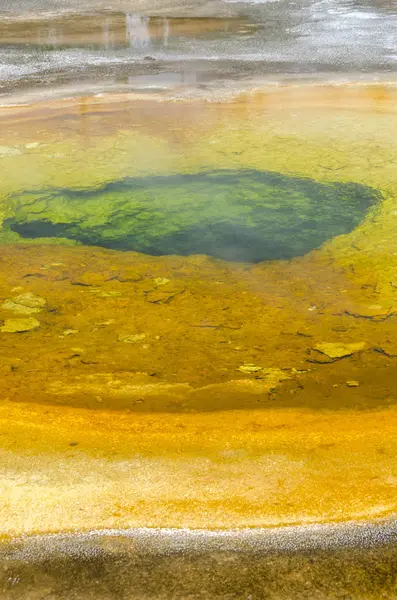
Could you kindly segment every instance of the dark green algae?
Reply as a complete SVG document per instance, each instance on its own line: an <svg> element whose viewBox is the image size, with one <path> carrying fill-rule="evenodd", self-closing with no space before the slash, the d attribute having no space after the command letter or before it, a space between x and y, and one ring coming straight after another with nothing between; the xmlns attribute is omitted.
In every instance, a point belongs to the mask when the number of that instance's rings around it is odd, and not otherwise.
<svg viewBox="0 0 397 600"><path fill-rule="evenodd" d="M356 183L322 183L311 179L258 170L220 170L180 174L127 178L92 189L51 188L28 191L13 195L7 199L7 217L3 228L27 239L44 238L67 239L80 243L122 250L131 250L154 255L180 255L205 254L226 260L256 262L264 260L285 259L303 255L338 235L349 233L361 222L369 209L379 201L380 193L375 189Z"/></svg>

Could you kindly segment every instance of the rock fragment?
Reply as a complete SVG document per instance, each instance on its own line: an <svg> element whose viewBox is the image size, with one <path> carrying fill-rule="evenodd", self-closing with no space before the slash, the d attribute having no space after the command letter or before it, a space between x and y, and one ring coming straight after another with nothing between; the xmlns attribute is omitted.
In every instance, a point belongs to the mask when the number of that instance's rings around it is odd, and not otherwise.
<svg viewBox="0 0 397 600"><path fill-rule="evenodd" d="M14 156L23 154L21 150L15 147L9 146L0 146L0 157Z"/></svg>
<svg viewBox="0 0 397 600"><path fill-rule="evenodd" d="M147 337L145 333L141 333L139 334L123 334L119 335L118 340L120 342L126 343L130 343L134 344L144 340Z"/></svg>
<svg viewBox="0 0 397 600"><path fill-rule="evenodd" d="M46 305L46 301L45 299L35 295L31 292L27 292L19 295L10 299L6 299L2 305L2 308L6 309L18 314L34 314L42 311Z"/></svg>
<svg viewBox="0 0 397 600"><path fill-rule="evenodd" d="M245 364L240 366L237 370L242 373L246 374L257 373L263 371L263 367L261 366L256 365L252 364Z"/></svg>
<svg viewBox="0 0 397 600"><path fill-rule="evenodd" d="M251 364L245 364L240 366L237 370L242 373L254 375L258 379L264 380L264 382L268 384L272 387L278 385L280 382L291 378L291 374L281 369L276 367L272 367L268 368L257 365Z"/></svg>
<svg viewBox="0 0 397 600"><path fill-rule="evenodd" d="M156 286L162 286L167 284L170 283L170 280L171 279L158 277L154 279L154 282Z"/></svg>
<svg viewBox="0 0 397 600"><path fill-rule="evenodd" d="M64 336L68 336L73 335L78 333L80 331L73 329L67 329L63 331L62 337Z"/></svg>
<svg viewBox="0 0 397 600"><path fill-rule="evenodd" d="M4 333L20 333L30 331L36 329L40 327L40 323L36 318L31 317L29 318L24 318L8 319L4 320L0 326L0 331Z"/></svg>
<svg viewBox="0 0 397 600"><path fill-rule="evenodd" d="M167 292L155 289L157 290L148 291L145 296L146 301L153 304L166 304L170 303L173 299L179 295L184 293L184 289L171 290Z"/></svg>
<svg viewBox="0 0 397 600"><path fill-rule="evenodd" d="M355 353L359 352L365 349L367 343L363 342L347 343L341 343L323 342L314 346L313 350L321 354L325 355L332 360L336 360L350 356Z"/></svg>

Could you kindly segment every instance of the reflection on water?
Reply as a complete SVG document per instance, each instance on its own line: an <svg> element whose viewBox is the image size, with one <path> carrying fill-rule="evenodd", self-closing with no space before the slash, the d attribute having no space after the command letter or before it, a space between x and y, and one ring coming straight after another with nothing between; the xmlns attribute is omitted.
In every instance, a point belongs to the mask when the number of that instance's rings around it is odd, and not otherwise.
<svg viewBox="0 0 397 600"><path fill-rule="evenodd" d="M150 46L149 19L148 17L143 17L132 15L126 14L126 37L127 41L132 48L146 48Z"/></svg>
<svg viewBox="0 0 397 600"><path fill-rule="evenodd" d="M123 85L136 86L135 78L139 79L140 84L151 88L150 78L167 77L167 87L188 86L196 84L196 73L202 73L200 78L203 82L210 77L211 65L189 64L191 58L200 59L201 47L218 54L217 45L224 46L220 54L230 54L226 47L235 40L243 41L253 36L262 26L244 16L225 18L183 18L155 17L131 13L106 13L102 14L61 16L57 18L32 20L27 29L22 21L0 21L0 88L4 91L27 86L38 87L81 83L85 89L96 87L102 88L106 85L116 88ZM173 62L164 70L164 60ZM207 56L212 61L216 56Z"/></svg>
<svg viewBox="0 0 397 600"><path fill-rule="evenodd" d="M132 13L118 14L97 14L89 17L77 15L44 21L38 20L32 21L27 29L20 21L10 22L0 22L0 46L36 45L44 49L68 47L103 47L108 49L128 46L135 49L147 48L153 45L159 48L167 48L170 39L200 37L205 38L221 38L225 36L251 34L259 27L244 17L238 17L227 19L206 18L198 19L158 17L151 17Z"/></svg>

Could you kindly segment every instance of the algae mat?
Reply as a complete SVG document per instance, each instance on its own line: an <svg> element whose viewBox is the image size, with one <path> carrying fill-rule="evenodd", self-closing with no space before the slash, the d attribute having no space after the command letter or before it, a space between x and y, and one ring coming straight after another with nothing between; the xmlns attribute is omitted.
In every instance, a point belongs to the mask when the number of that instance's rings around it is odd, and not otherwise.
<svg viewBox="0 0 397 600"><path fill-rule="evenodd" d="M254 262L291 257L304 254L331 238L350 231L358 225L370 208L380 201L380 194L366 186L354 184L331 184L317 183L307 178L295 178L275 173L243 169L234 171L223 169L198 173L125 179L110 183L99 189L71 189L27 191L6 199L7 212L11 214L4 222L4 228L20 234L24 238L63 237L91 245L144 252L150 255L172 255L207 254L221 259Z"/></svg>
<svg viewBox="0 0 397 600"><path fill-rule="evenodd" d="M395 440L397 299L396 173L397 147L392 127L397 124L397 95L393 88L372 87L271 89L221 102L176 101L115 97L68 100L35 106L2 107L0 148L2 232L0 283L2 435L4 481L3 534L90 528L143 526L238 527L371 518L395 513ZM66 213L71 194L110 188L114 182L225 172L276 173L289 181L308 181L318 189L370 189L369 200L345 229L323 237L290 260L266 260L256 264L198 256L159 256L80 245L66 236L24 239L9 226L30 221L27 189L33 194L30 210L38 209L34 195L48 189L55 198L62 194Z"/></svg>

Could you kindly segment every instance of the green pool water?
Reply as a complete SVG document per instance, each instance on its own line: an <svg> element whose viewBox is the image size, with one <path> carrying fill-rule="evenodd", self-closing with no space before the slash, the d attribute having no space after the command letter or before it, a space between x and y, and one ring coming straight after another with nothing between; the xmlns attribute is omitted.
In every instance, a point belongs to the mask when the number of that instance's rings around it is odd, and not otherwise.
<svg viewBox="0 0 397 600"><path fill-rule="evenodd" d="M348 233L360 223L370 208L376 206L381 195L374 189L357 183L321 183L312 179L287 176L279 173L252 169L231 170L219 169L186 174L124 178L92 189L52 188L24 192L9 196L7 201L8 217L4 223L4 230L29 239L41 238L66 239L85 244L123 250L132 250L154 255L180 255L205 254L226 260L256 262L277 259L287 259L305 254L337 235Z"/></svg>

